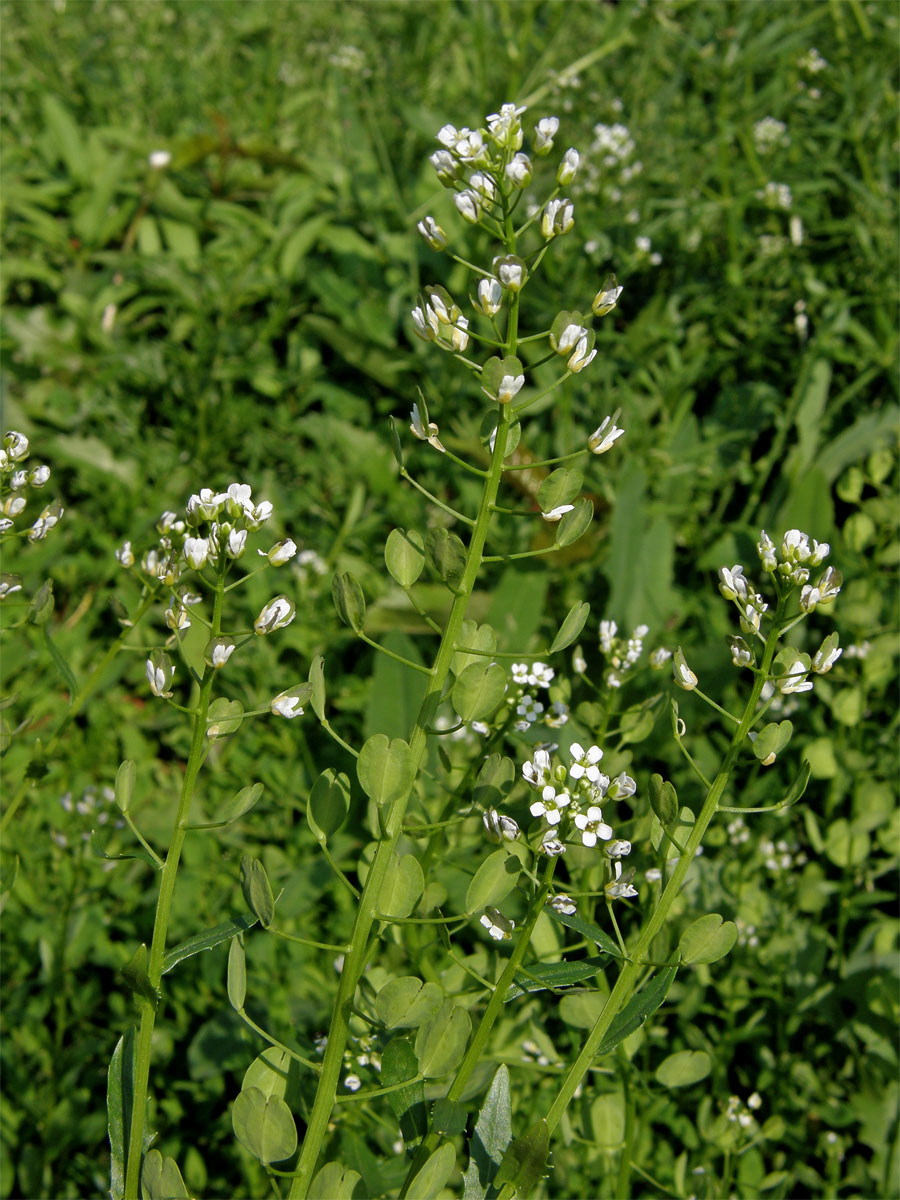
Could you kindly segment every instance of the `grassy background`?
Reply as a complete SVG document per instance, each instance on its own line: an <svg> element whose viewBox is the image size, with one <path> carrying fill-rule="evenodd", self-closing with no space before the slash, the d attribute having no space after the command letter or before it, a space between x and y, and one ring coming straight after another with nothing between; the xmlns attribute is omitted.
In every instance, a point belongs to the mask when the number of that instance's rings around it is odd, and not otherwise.
<svg viewBox="0 0 900 1200"><path fill-rule="evenodd" d="M386 418L404 418L421 385L448 447L478 457L480 410L464 375L412 336L408 313L423 282L466 295L467 278L416 238L414 222L427 213L458 229L426 158L442 123L475 125L510 98L561 118L560 141L587 156L575 186L576 230L556 245L524 305L523 326L546 329L558 308L585 306L610 268L625 286L618 309L598 326L598 360L525 423L523 445L538 456L566 451L620 405L627 437L586 476L598 518L558 572L551 562L485 579L475 613L508 613L510 628L537 648L576 598L592 602L584 654L597 674L596 617L651 625L654 644L681 644L712 695L737 695L721 637L732 625L714 592L715 568L752 559L755 536L797 525L831 546L847 582L835 613L843 644L870 644L867 657L843 659L796 718L791 763L745 781L740 804L768 803L804 753L814 769L807 800L784 820L762 816L745 843L721 833L690 900L756 925L760 943L679 984L633 1059L644 1075L636 1195L706 1194L707 1178L685 1175L678 1156L717 1174L723 1158L709 1115L730 1093L759 1090L776 1125L739 1159L733 1186L740 1195L894 1195L897 1131L895 710L897 341L896 8L862 3L348 3L7 3L3 15L3 427L26 431L68 511L48 541L3 557L31 592L54 581L53 645L80 682L99 659L137 595L112 557L121 541L147 542L162 509L180 509L191 491L245 480L277 505L274 530L360 577L371 602L369 632L404 639L421 632L383 575L379 550L391 526L422 523L419 501L396 477ZM141 864L104 864L81 842L99 811L69 812L59 798L103 797L123 756L138 761L142 829L163 845L187 739L174 713L147 703L141 651L119 657L4 839L6 901L1 1195L78 1197L106 1190L105 1064L132 1007L117 972L151 928L155 882ZM256 852L281 888L285 926L344 935L351 915L301 820L306 789L334 753L317 732L259 721L222 750L207 779L206 807L259 777L269 799L235 832L189 843L177 896L173 940L239 911L238 859ZM198 1195L269 1194L259 1168L233 1143L227 1106L259 1045L226 1007L223 954L213 951L174 974L153 1068L163 1142ZM349 738L405 722L406 695L336 623L327 576L294 572L299 619L228 681L248 708L305 675L311 656L326 649L335 724ZM67 686L36 626L5 639L4 788L13 788L65 711ZM256 1019L305 1047L326 1022L333 971L319 956L253 939ZM613 1161L620 1081L596 1078L557 1145L547 1195L595 1195ZM392 1182L372 1164L397 1134L360 1109L338 1150L377 1196ZM497 1053L516 1059L523 1032L550 1039L561 1055L579 1040L577 1013L548 1013L533 1000L504 1029ZM711 1082L672 1092L652 1082L662 1049L707 1048L715 1063ZM689 787L662 720L632 756L642 794L654 769ZM596 124L625 124L635 148L612 164L594 144ZM461 494L443 459L414 455L419 478L438 495ZM721 735L687 697L681 708L707 760ZM760 845L784 837L806 863L772 873ZM761 150L753 129L767 115L786 123L784 144ZM539 1078L518 1100L521 1126L546 1103ZM350 825L339 848L350 870L363 842ZM766 200L767 182L790 187L790 210ZM658 679L642 679L627 702L659 693ZM269 597L263 584L247 589L247 615ZM149 152L171 150L168 170L149 169ZM817 73L802 64L814 46L828 65ZM406 946L417 970L427 945ZM393 945L384 966L405 961Z"/></svg>

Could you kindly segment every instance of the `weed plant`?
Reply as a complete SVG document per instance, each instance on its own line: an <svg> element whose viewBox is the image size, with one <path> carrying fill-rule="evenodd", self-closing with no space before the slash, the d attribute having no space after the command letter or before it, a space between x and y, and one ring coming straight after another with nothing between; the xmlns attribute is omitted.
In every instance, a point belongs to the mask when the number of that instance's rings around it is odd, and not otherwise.
<svg viewBox="0 0 900 1200"><path fill-rule="evenodd" d="M151 1196L896 1196L898 1174L896 808L897 416L896 10L876 3L429 4L287 3L8 3L3 26L2 623L3 1197Z"/></svg>

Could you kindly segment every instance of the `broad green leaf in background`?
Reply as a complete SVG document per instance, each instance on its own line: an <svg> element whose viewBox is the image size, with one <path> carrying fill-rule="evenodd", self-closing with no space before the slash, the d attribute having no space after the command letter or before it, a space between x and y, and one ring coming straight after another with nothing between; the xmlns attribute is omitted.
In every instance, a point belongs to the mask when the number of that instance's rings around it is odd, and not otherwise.
<svg viewBox="0 0 900 1200"><path fill-rule="evenodd" d="M329 767L316 780L310 792L306 808L307 823L318 841L324 842L341 828L348 812L350 796L350 784L347 776Z"/></svg>
<svg viewBox="0 0 900 1200"><path fill-rule="evenodd" d="M737 928L732 921L724 921L719 914L711 913L696 920L682 933L679 943L679 949L684 963L690 965L712 963L727 955L733 947L737 938Z"/></svg>
<svg viewBox="0 0 900 1200"><path fill-rule="evenodd" d="M669 1056L660 1064L655 1073L657 1081L669 1088L687 1087L707 1077L711 1069L711 1062L708 1054L704 1051L685 1050L677 1052Z"/></svg>
<svg viewBox="0 0 900 1200"><path fill-rule="evenodd" d="M433 1152L411 1182L408 1194L420 1200L434 1200L442 1190L449 1179L455 1167L456 1152L452 1143L446 1142Z"/></svg>
<svg viewBox="0 0 900 1200"><path fill-rule="evenodd" d="M417 530L409 530L393 529L388 536L385 548L385 562L390 574L401 587L406 588L411 587L420 576L425 564L424 540Z"/></svg>
<svg viewBox="0 0 900 1200"><path fill-rule="evenodd" d="M232 1125L239 1142L255 1157L264 1164L282 1161L292 1155L297 1147L297 1131L292 1114L284 1100L276 1094L266 1095L256 1087L243 1088L236 1098L232 1110Z"/></svg>
<svg viewBox="0 0 900 1200"><path fill-rule="evenodd" d="M383 734L375 734L364 743L357 759L357 775L361 786L368 796L380 807L390 804L407 791L412 782L408 743L399 738L390 740Z"/></svg>

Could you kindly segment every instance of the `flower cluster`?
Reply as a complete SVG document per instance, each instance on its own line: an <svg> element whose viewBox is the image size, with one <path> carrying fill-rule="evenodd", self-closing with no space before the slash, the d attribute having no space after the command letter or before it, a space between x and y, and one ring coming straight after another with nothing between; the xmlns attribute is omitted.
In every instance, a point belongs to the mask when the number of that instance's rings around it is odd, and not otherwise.
<svg viewBox="0 0 900 1200"><path fill-rule="evenodd" d="M609 666L604 677L607 687L620 688L643 654L644 640L649 631L649 627L643 624L636 626L629 638L618 636L617 622L610 620L601 620L599 624L599 647ZM663 650L662 654L668 657L670 652Z"/></svg>
<svg viewBox="0 0 900 1200"><path fill-rule="evenodd" d="M67 822L68 833L55 828L50 835L53 843L63 849L69 846L73 827L81 826L79 837L82 842L89 842L92 828L96 826L104 826L112 821L113 827L121 829L124 825L115 802L115 792L110 786L98 788L90 785L84 789L80 799L75 800L69 790L60 797L59 803L64 812L70 816Z"/></svg>
<svg viewBox="0 0 900 1200"><path fill-rule="evenodd" d="M537 698L541 690L549 690L556 672L544 662L521 662L511 664L512 685L508 690L508 701L514 706L517 719L514 728L521 733L541 717L546 725L559 728L568 721L568 708L562 701L554 701L548 708Z"/></svg>
<svg viewBox="0 0 900 1200"><path fill-rule="evenodd" d="M738 1096L732 1095L729 1099L725 1116L728 1121L737 1123L741 1128L746 1130L752 1128L756 1123L753 1112L761 1107L762 1100L759 1094L754 1092L747 1100L745 1105Z"/></svg>
<svg viewBox="0 0 900 1200"><path fill-rule="evenodd" d="M603 751L596 744L586 747L573 742L568 752L570 762L568 768L562 763L553 764L549 749L536 749L532 758L522 763L522 776L537 795L530 805L531 815L544 823L540 851L553 857L565 852L567 842L578 839L584 847L592 849L602 842L612 877L605 890L610 898L631 897L637 894L631 882L633 872L623 873L621 860L631 852L631 842L615 838L613 829L604 818L602 804L632 796L636 789L635 781L623 771L613 780L600 769ZM569 897L555 899L558 904L570 904Z"/></svg>
<svg viewBox="0 0 900 1200"><path fill-rule="evenodd" d="M766 116L754 124L753 131L754 142L758 153L767 154L776 148L790 145L790 140L785 123L771 116Z"/></svg>
<svg viewBox="0 0 900 1200"><path fill-rule="evenodd" d="M29 439L18 431L9 431L4 434L0 448L0 538L16 532L16 518L21 516L27 506L29 490L39 490L45 487L50 477L50 468L42 463L29 467L24 465L30 454ZM30 542L42 541L63 515L64 509L59 501L55 500L44 508L37 518L31 523L27 536Z"/></svg>

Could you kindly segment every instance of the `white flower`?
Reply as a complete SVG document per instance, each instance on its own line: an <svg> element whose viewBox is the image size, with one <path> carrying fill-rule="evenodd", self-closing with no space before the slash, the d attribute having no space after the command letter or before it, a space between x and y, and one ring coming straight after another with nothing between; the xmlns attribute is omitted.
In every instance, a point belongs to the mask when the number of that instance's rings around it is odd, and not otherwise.
<svg viewBox="0 0 900 1200"><path fill-rule="evenodd" d="M480 918L480 922L494 940L506 940L510 938L515 925L514 921L505 917L494 907L487 907L484 913Z"/></svg>
<svg viewBox="0 0 900 1200"><path fill-rule="evenodd" d="M0 578L0 598L4 598L17 592L22 590L22 583L20 577L12 574L3 574Z"/></svg>
<svg viewBox="0 0 900 1200"><path fill-rule="evenodd" d="M612 828L603 821L601 808L592 805L588 808L587 813L576 813L574 820L576 825L582 832L582 842L587 847L593 847L597 844L598 838L604 841L610 840L614 834Z"/></svg>
<svg viewBox="0 0 900 1200"><path fill-rule="evenodd" d="M439 252L445 249L448 243L448 239L444 230L437 223L433 217L428 216L417 223L417 229L425 242L433 250Z"/></svg>
<svg viewBox="0 0 900 1200"><path fill-rule="evenodd" d="M351 1073L344 1078L344 1085L350 1092L356 1092L361 1086L361 1081L358 1075Z"/></svg>
<svg viewBox="0 0 900 1200"><path fill-rule="evenodd" d="M502 105L499 113L489 114L487 118L488 129L492 138L497 146L502 149L518 150L522 143L523 135L519 118L525 110L524 106L516 107L512 102Z"/></svg>
<svg viewBox="0 0 900 1200"><path fill-rule="evenodd" d="M193 569L198 570L203 567L209 557L210 547L208 538L185 537L183 551L185 559Z"/></svg>
<svg viewBox="0 0 900 1200"><path fill-rule="evenodd" d="M532 177L532 165L528 156L522 153L517 153L505 168L505 175L512 185L518 188L526 188Z"/></svg>
<svg viewBox="0 0 900 1200"><path fill-rule="evenodd" d="M546 831L543 837L540 849L542 853L550 857L557 857L565 853L566 849L564 843L554 836L554 832L552 828Z"/></svg>
<svg viewBox="0 0 900 1200"><path fill-rule="evenodd" d="M28 475L28 481L33 488L41 488L48 482L51 472L48 466L41 464L31 469Z"/></svg>
<svg viewBox="0 0 900 1200"><path fill-rule="evenodd" d="M256 552L261 556L266 557L270 564L277 567L285 564L293 558L297 552L297 545L292 539L288 538L278 542L270 548L268 552L260 550Z"/></svg>
<svg viewBox="0 0 900 1200"><path fill-rule="evenodd" d="M659 647L650 653L648 660L650 666L654 669L661 669L672 656L672 652L665 647Z"/></svg>
<svg viewBox="0 0 900 1200"><path fill-rule="evenodd" d="M613 780L608 789L608 794L611 799L620 800L634 795L636 788L636 781L623 771Z"/></svg>
<svg viewBox="0 0 900 1200"><path fill-rule="evenodd" d="M115 551L115 556L120 565L127 568L133 565L135 560L130 541L126 541L120 548Z"/></svg>
<svg viewBox="0 0 900 1200"><path fill-rule="evenodd" d="M546 512L542 512L542 518L549 523L557 523L566 513L574 510L574 505L570 504L564 504Z"/></svg>
<svg viewBox="0 0 900 1200"><path fill-rule="evenodd" d="M157 650L152 652L146 663L146 675L151 691L155 696L163 698L171 697L172 691L167 689L171 683L174 676L174 666L165 652Z"/></svg>
<svg viewBox="0 0 900 1200"><path fill-rule="evenodd" d="M165 620L168 628L174 631L180 631L189 628L191 624L188 612L183 605L179 603L173 598L165 613Z"/></svg>
<svg viewBox="0 0 900 1200"><path fill-rule="evenodd" d="M497 390L497 398L499 403L509 403L518 393L524 384L525 380L524 374L514 376L512 375L505 375L501 377Z"/></svg>
<svg viewBox="0 0 900 1200"><path fill-rule="evenodd" d="M635 873L631 869L623 878L621 862L615 861L615 880L606 886L605 891L608 898L631 898L638 895L637 891L631 882Z"/></svg>
<svg viewBox="0 0 900 1200"><path fill-rule="evenodd" d="M274 714L288 719L292 719L303 714L304 710L299 699L299 689L295 688L280 693L270 701L270 711Z"/></svg>
<svg viewBox="0 0 900 1200"><path fill-rule="evenodd" d="M723 567L718 570L720 592L724 598L731 600L740 599L742 603L746 603L749 593L749 586L743 572L743 568L740 564L736 564L731 568Z"/></svg>
<svg viewBox="0 0 900 1200"><path fill-rule="evenodd" d="M467 189L455 194L454 203L462 218L470 223L477 223L481 214L480 199L476 193Z"/></svg>
<svg viewBox="0 0 900 1200"><path fill-rule="evenodd" d="M465 350L468 344L469 336L467 331L468 327L468 319L462 316L458 316L454 324L450 326L450 330L448 339L452 349L457 352L461 352Z"/></svg>
<svg viewBox="0 0 900 1200"><path fill-rule="evenodd" d="M22 460L28 456L29 450L29 440L24 434L10 429L3 437L3 448L9 459L16 461Z"/></svg>
<svg viewBox="0 0 900 1200"><path fill-rule="evenodd" d="M570 231L574 224L574 206L570 200L562 198L556 198L548 201L542 217L541 228L543 237L548 240L556 236L562 235Z"/></svg>
<svg viewBox="0 0 900 1200"><path fill-rule="evenodd" d="M603 758L603 752L598 746L594 745L585 750L579 743L572 743L569 752L572 762L568 772L570 777L577 780L586 777L590 782L598 783L601 775L600 769L595 765Z"/></svg>
<svg viewBox="0 0 900 1200"><path fill-rule="evenodd" d="M605 848L608 856L612 859L616 859L624 857L630 854L632 847L630 841L620 839L610 842Z"/></svg>
<svg viewBox="0 0 900 1200"><path fill-rule="evenodd" d="M588 446L591 452L598 455L605 453L614 445L615 441L625 433L624 429L617 427L615 423L618 413L612 417L607 416L590 436L588 440Z"/></svg>
<svg viewBox="0 0 900 1200"><path fill-rule="evenodd" d="M567 362L567 368L570 372L577 373L587 367L593 360L597 353L596 348L588 351L589 339L586 332L579 339L573 353Z"/></svg>
<svg viewBox="0 0 900 1200"><path fill-rule="evenodd" d="M418 306L412 310L411 314L417 335L426 341L433 341L437 337L439 328L439 321L436 311L429 305L425 303L424 308Z"/></svg>
<svg viewBox="0 0 900 1200"><path fill-rule="evenodd" d="M14 472L9 481L9 486L12 491L20 491L25 487L28 481L28 473L24 468Z"/></svg>
<svg viewBox="0 0 900 1200"><path fill-rule="evenodd" d="M261 611L254 624L254 628L257 635L265 635L282 628L291 623L295 615L295 604L282 595L277 597L268 603Z"/></svg>
<svg viewBox="0 0 900 1200"><path fill-rule="evenodd" d="M577 344L579 339L587 335L587 330L582 326L576 323L571 323L565 326L558 338L556 339L551 332L550 340L551 346L558 354L567 355Z"/></svg>
<svg viewBox="0 0 900 1200"><path fill-rule="evenodd" d="M226 493L218 498L223 501L229 514L234 518L242 516L247 512L253 512L252 491L250 485L233 483L228 486Z"/></svg>
<svg viewBox="0 0 900 1200"><path fill-rule="evenodd" d="M818 674L826 674L842 654L843 650L837 644L837 634L832 634L824 641L812 660L812 670Z"/></svg>
<svg viewBox="0 0 900 1200"><path fill-rule="evenodd" d="M28 540L32 543L43 539L62 517L64 510L59 501L55 501L44 509L29 531Z"/></svg>
<svg viewBox="0 0 900 1200"><path fill-rule="evenodd" d="M171 160L171 153L167 150L162 149L153 151L149 154L148 159L149 165L155 170L162 170L170 164Z"/></svg>
<svg viewBox="0 0 900 1200"><path fill-rule="evenodd" d="M410 415L411 419L410 429L416 438L427 442L440 452L446 452L438 436L439 428L435 422L429 422L426 428L419 410L418 405L414 404Z"/></svg>
<svg viewBox="0 0 900 1200"><path fill-rule="evenodd" d="M461 173L461 168L458 162L447 149L437 151L431 155L429 160L437 173L439 181L445 186L450 186Z"/></svg>
<svg viewBox="0 0 900 1200"><path fill-rule="evenodd" d="M573 915L576 911L576 905L570 896L565 893L558 893L547 899L546 904L556 912L565 915Z"/></svg>
<svg viewBox="0 0 900 1200"><path fill-rule="evenodd" d="M496 256L492 262L492 270L503 287L508 290L514 292L520 291L526 280L526 269L524 261L516 255Z"/></svg>
<svg viewBox="0 0 900 1200"><path fill-rule="evenodd" d="M492 317L499 311L502 305L503 290L498 280L494 278L482 278L478 284L477 293L478 297L476 305L485 316Z"/></svg>
<svg viewBox="0 0 900 1200"><path fill-rule="evenodd" d="M458 132L455 142L449 149L463 162L473 162L484 158L484 146L482 134L479 130L471 130L464 128Z"/></svg>
<svg viewBox="0 0 900 1200"><path fill-rule="evenodd" d="M512 818L500 813L493 807L485 811L482 819L486 835L491 842L498 843L502 841L515 841L519 834L519 828L517 824Z"/></svg>
<svg viewBox="0 0 900 1200"><path fill-rule="evenodd" d="M600 317L604 316L615 307L624 287L616 285L614 277L597 293L592 303L592 310L595 316Z"/></svg>
<svg viewBox="0 0 900 1200"><path fill-rule="evenodd" d="M523 764L522 774L526 781L534 787L542 787L548 783L551 777L551 766L550 755L547 750L540 749L535 751L533 759Z"/></svg>
<svg viewBox="0 0 900 1200"><path fill-rule="evenodd" d="M25 497L19 496L9 496L3 501L2 510L5 515L15 517L25 509L27 501Z"/></svg>
<svg viewBox="0 0 900 1200"><path fill-rule="evenodd" d="M542 798L534 801L530 806L530 811L533 817L545 817L549 825L554 826L558 825L562 816L562 809L568 806L571 801L571 796L564 791L558 793L553 785L548 784L542 788Z"/></svg>
<svg viewBox="0 0 900 1200"><path fill-rule="evenodd" d="M573 148L569 148L564 154L557 171L557 182L562 186L567 186L574 179L577 172L580 161L580 156L578 151Z"/></svg>
<svg viewBox="0 0 900 1200"><path fill-rule="evenodd" d="M229 558L236 559L240 558L244 553L248 534L246 529L230 529L226 544L226 553Z"/></svg>
<svg viewBox="0 0 900 1200"><path fill-rule="evenodd" d="M259 529L271 515L273 511L273 506L271 502L267 501L262 501L250 509L245 512L245 523L248 530L255 531Z"/></svg>
<svg viewBox="0 0 900 1200"><path fill-rule="evenodd" d="M698 683L698 678L690 669L687 664L681 647L679 646L675 653L673 661L673 673L676 684L685 690L692 690L696 688Z"/></svg>
<svg viewBox="0 0 900 1200"><path fill-rule="evenodd" d="M225 666L237 646L233 639L226 637L219 637L210 640L206 647L205 658L214 669L218 670Z"/></svg>
<svg viewBox="0 0 900 1200"><path fill-rule="evenodd" d="M496 188L492 179L487 175L482 172L474 172L469 179L470 188L489 204L493 202L496 196Z"/></svg>
<svg viewBox="0 0 900 1200"><path fill-rule="evenodd" d="M555 117L546 117L540 119L535 127L534 134L534 152L542 156L548 154L553 146L553 139L559 128L559 119Z"/></svg>
<svg viewBox="0 0 900 1200"><path fill-rule="evenodd" d="M188 517L192 519L193 523L197 523L201 520L212 521L218 517L221 506L224 502L225 497L214 493L212 489L204 488L198 493L190 496L186 509Z"/></svg>

